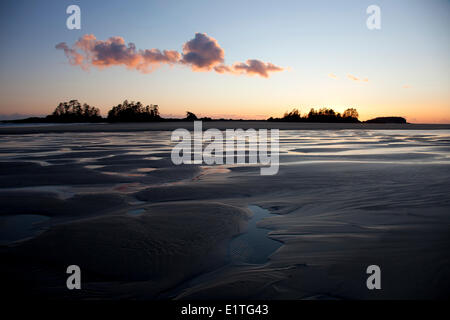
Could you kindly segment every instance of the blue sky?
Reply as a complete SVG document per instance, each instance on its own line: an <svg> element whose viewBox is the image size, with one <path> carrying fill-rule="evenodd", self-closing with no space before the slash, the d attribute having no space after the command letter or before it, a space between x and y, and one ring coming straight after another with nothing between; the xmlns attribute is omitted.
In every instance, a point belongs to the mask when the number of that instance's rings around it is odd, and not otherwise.
<svg viewBox="0 0 450 320"><path fill-rule="evenodd" d="M201 115L243 118L264 118L281 115L287 110L297 106L304 114L312 107L332 107L341 112L348 107L356 107L362 119L385 115L401 115L413 122L450 122L450 37L450 1L379 0L329 1L98 1L16 1L1 1L1 37L3 42L0 61L1 87L0 114L49 114L60 101L76 98L100 108L103 114L112 106L126 99L139 100L146 104L159 104L163 115L182 116L187 109ZM186 65L162 66L151 73L145 74L119 66L101 69L91 68L87 72L78 66L70 65L63 52L55 49L55 45L62 42L72 45L85 34L94 34L99 41L118 36L142 49L155 48L182 51L182 45L193 38L196 32L205 33L216 40L225 53L225 64L229 65L255 58L285 68L282 72L272 73L269 78L211 72L194 72ZM67 30L66 25L66 7L75 3L81 7L81 30ZM368 30L366 26L366 9L371 3L381 7L381 30ZM368 82L349 80L348 75L353 75ZM337 79L330 78L330 74L336 75Z"/></svg>

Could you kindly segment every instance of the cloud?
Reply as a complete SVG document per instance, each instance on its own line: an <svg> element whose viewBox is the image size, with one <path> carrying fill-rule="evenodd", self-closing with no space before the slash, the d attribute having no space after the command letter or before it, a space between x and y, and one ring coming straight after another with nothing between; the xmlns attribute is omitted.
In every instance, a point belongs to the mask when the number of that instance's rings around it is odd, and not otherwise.
<svg viewBox="0 0 450 320"><path fill-rule="evenodd" d="M57 50L58 49L63 50L65 54L68 58L71 65L76 65L83 66L84 57L75 50L68 47L66 43L62 42L55 46Z"/></svg>
<svg viewBox="0 0 450 320"><path fill-rule="evenodd" d="M262 77L268 78L270 72L282 71L284 69L271 63L267 63L254 59L247 60L246 63L240 62L236 63L231 66L224 65L224 59L225 53L218 43L217 40L204 33L196 33L194 38L187 42L183 46L183 55L180 62L191 66L193 71L208 71L213 70L221 74L228 73L235 74L258 75Z"/></svg>
<svg viewBox="0 0 450 320"><path fill-rule="evenodd" d="M338 76L332 73L329 73L328 76L329 77L336 80L338 79Z"/></svg>
<svg viewBox="0 0 450 320"><path fill-rule="evenodd" d="M111 37L105 41L99 40L93 35L84 35L70 48L64 42L57 45L56 49L62 49L68 58L70 64L80 66L84 69L88 69L91 65L100 69L113 66L124 66L130 69L134 69L144 73L150 72L159 65L164 64L172 64L177 63L180 58L180 54L176 51L168 50L161 51L157 49L137 50L133 43L126 44L122 37Z"/></svg>
<svg viewBox="0 0 450 320"><path fill-rule="evenodd" d="M123 65L129 68L136 68L142 61L141 55L137 52L134 44L130 43L126 46L124 39L120 37L112 37L105 41L98 41L94 39L88 40L92 46L91 51L87 51L92 54L92 65L99 67L106 67L116 65Z"/></svg>
<svg viewBox="0 0 450 320"><path fill-rule="evenodd" d="M403 89L407 89L411 88L411 86L406 84L407 85L403 85L402 87Z"/></svg>
<svg viewBox="0 0 450 320"><path fill-rule="evenodd" d="M274 72L283 71L284 69L271 63L266 63L262 61L254 59L250 59L246 63L240 62L236 63L231 66L223 65L219 65L213 68L218 73L227 73L239 75L245 74L248 75L258 75L262 77L267 78L270 76L269 72Z"/></svg>
<svg viewBox="0 0 450 320"><path fill-rule="evenodd" d="M271 63L266 63L256 59L246 60L246 63L237 63L232 66L233 70L238 73L243 73L249 75L258 75L262 77L269 78L269 72L274 72L281 71L284 69Z"/></svg>
<svg viewBox="0 0 450 320"><path fill-rule="evenodd" d="M162 53L160 50L156 49L148 49L144 51L143 51L142 55L145 61L152 62L156 62L172 64L177 63L180 58L180 54L176 51L172 50L164 50Z"/></svg>
<svg viewBox="0 0 450 320"><path fill-rule="evenodd" d="M214 67L214 69L216 72L221 74L226 73L234 73L233 68L225 65L217 65L219 66Z"/></svg>
<svg viewBox="0 0 450 320"><path fill-rule="evenodd" d="M269 62L265 62L255 59L250 59L245 62L238 62L230 66L226 65L224 62L225 53L216 40L204 33L196 33L194 38L184 43L182 53L175 50L166 50L152 49L138 50L133 42L126 44L124 39L118 36L112 37L106 40L97 40L93 34L87 34L80 38L74 45L70 47L63 42L56 45L56 49L63 50L71 65L79 66L86 70L91 67L95 67L101 69L113 66L121 66L144 73L152 72L157 67L164 64L172 65L177 64L190 66L193 71L214 71L220 74L258 75L267 79L271 72L283 71L284 69Z"/></svg>
<svg viewBox="0 0 450 320"><path fill-rule="evenodd" d="M370 81L366 78L361 79L351 74L347 74L347 78L353 81L358 82L367 82Z"/></svg>
<svg viewBox="0 0 450 320"><path fill-rule="evenodd" d="M205 33L196 33L194 38L183 45L183 55L180 63L186 64L191 66L193 70L198 71L209 71L215 66L224 62L224 51L215 39L206 35Z"/></svg>

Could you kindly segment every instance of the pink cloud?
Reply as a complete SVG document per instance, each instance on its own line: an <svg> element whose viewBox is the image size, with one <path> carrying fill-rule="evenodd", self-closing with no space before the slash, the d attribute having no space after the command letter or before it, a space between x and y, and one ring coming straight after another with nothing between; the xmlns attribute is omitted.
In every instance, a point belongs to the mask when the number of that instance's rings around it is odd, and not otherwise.
<svg viewBox="0 0 450 320"><path fill-rule="evenodd" d="M224 62L224 51L215 39L206 35L205 33L196 33L194 38L187 42L183 46L183 55L180 63L186 64L191 66L193 70L198 71L209 71L215 66Z"/></svg>
<svg viewBox="0 0 450 320"><path fill-rule="evenodd" d="M237 74L258 75L267 78L269 77L269 72L281 71L284 69L271 63L267 63L254 59L249 60L245 63L241 62L228 66L224 64L224 57L225 53L218 43L216 39L210 37L204 33L196 33L194 39L191 40L185 43L183 47L183 56L180 63L190 65L194 71L208 71L213 70L220 74L227 73Z"/></svg>
<svg viewBox="0 0 450 320"><path fill-rule="evenodd" d="M222 65L215 66L214 69L216 72L221 74L226 73L233 73L233 69L231 67L221 64Z"/></svg>
<svg viewBox="0 0 450 320"><path fill-rule="evenodd" d="M71 65L76 65L83 66L84 58L84 56L80 54L75 50L68 47L66 43L63 42L56 45L56 49L58 49L63 50L65 54L68 58Z"/></svg>
<svg viewBox="0 0 450 320"><path fill-rule="evenodd" d="M71 65L79 66L85 69L92 67L101 69L113 66L121 66L144 73L152 72L157 67L164 64L172 65L179 64L190 66L193 71L214 71L221 74L228 73L235 74L258 75L267 79L271 72L283 71L284 69L269 62L265 62L254 59L250 59L245 62L239 62L230 66L224 65L224 59L225 53L216 40L204 33L196 33L193 39L189 40L184 44L182 54L175 50L166 50L152 49L138 50L133 42L126 44L124 38L117 36L108 38L107 40L97 40L95 36L91 34L87 34L82 37L71 47L63 42L56 45L56 49L63 50Z"/></svg>
<svg viewBox="0 0 450 320"><path fill-rule="evenodd" d="M150 72L157 66L164 64L172 64L177 63L180 58L180 54L176 51L166 50L162 52L157 49L137 50L133 42L127 45L122 37L111 37L105 41L96 39L95 35L83 35L70 49L65 43L61 43L56 46L57 49L63 49L71 64L80 66L85 69L92 66L100 69L113 66L124 66L130 69L134 69L144 73Z"/></svg>

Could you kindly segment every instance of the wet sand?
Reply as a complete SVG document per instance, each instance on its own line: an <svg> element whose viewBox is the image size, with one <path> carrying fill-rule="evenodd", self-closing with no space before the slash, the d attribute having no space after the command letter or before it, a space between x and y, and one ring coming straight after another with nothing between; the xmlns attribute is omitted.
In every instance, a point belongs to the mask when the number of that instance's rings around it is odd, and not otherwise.
<svg viewBox="0 0 450 320"><path fill-rule="evenodd" d="M304 131L280 132L280 170L276 176L260 176L258 167L241 165L212 167L193 165L174 166L170 160L170 132L67 133L26 135L0 135L1 220L18 215L40 215L48 218L35 224L33 235L0 246L1 270L7 280L2 284L12 295L59 299L392 299L449 297L450 283L450 130L408 131L351 130L335 131ZM258 221L256 226L265 229L264 235L281 244L265 261L254 264L243 261L236 263L229 255L230 244L246 231L252 215L251 205L267 209L271 216ZM82 268L84 290L72 292L65 288L65 268L70 264L77 264ZM380 265L382 272L382 291L369 291L366 287L366 267L372 264Z"/></svg>

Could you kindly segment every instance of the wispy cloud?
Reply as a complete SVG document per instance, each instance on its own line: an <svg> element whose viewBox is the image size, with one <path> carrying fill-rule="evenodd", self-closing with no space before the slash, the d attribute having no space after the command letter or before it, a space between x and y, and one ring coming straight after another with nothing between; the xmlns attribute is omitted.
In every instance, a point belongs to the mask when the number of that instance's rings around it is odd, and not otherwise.
<svg viewBox="0 0 450 320"><path fill-rule="evenodd" d="M266 63L262 61L254 59L250 59L252 60L247 60L244 64L243 62L234 64L233 68L236 72L241 74L243 73L249 75L259 75L263 77L269 77L269 72L276 72L281 71L284 69L271 63Z"/></svg>
<svg viewBox="0 0 450 320"><path fill-rule="evenodd" d="M69 63L73 65L78 65L83 67L84 68L85 67L84 62L84 56L76 51L77 50L68 47L66 43L63 42L56 45L56 49L59 49L64 51L69 60Z"/></svg>
<svg viewBox="0 0 450 320"><path fill-rule="evenodd" d="M351 74L347 74L347 78L350 80L357 82L367 82L369 81L368 78L360 78Z"/></svg>
<svg viewBox="0 0 450 320"><path fill-rule="evenodd" d="M338 80L338 76L337 75L333 73L329 73L328 76L330 78L336 80Z"/></svg>
<svg viewBox="0 0 450 320"><path fill-rule="evenodd" d="M283 71L284 69L271 63L266 63L262 61L254 59L250 59L245 62L240 62L236 63L231 66L221 65L215 67L214 70L219 73L229 73L239 75L243 74L250 75L258 75L265 78L269 77L271 72L276 72Z"/></svg>
<svg viewBox="0 0 450 320"><path fill-rule="evenodd" d="M216 40L204 33L196 33L193 39L186 42L183 46L182 54L175 50L166 50L152 49L138 50L133 42L126 44L122 37L111 37L106 40L97 40L93 34L87 34L80 38L74 45L70 47L64 42L57 44L56 49L63 50L71 65L78 66L86 70L93 66L100 69L114 66L121 66L144 73L149 73L159 66L165 64L172 65L177 64L189 66L194 71L214 71L221 74L225 73L251 75L257 75L266 78L273 72L283 71L284 69L269 62L265 62L255 59L250 59L245 62L237 62L230 66L224 65L225 57L225 53Z"/></svg>

